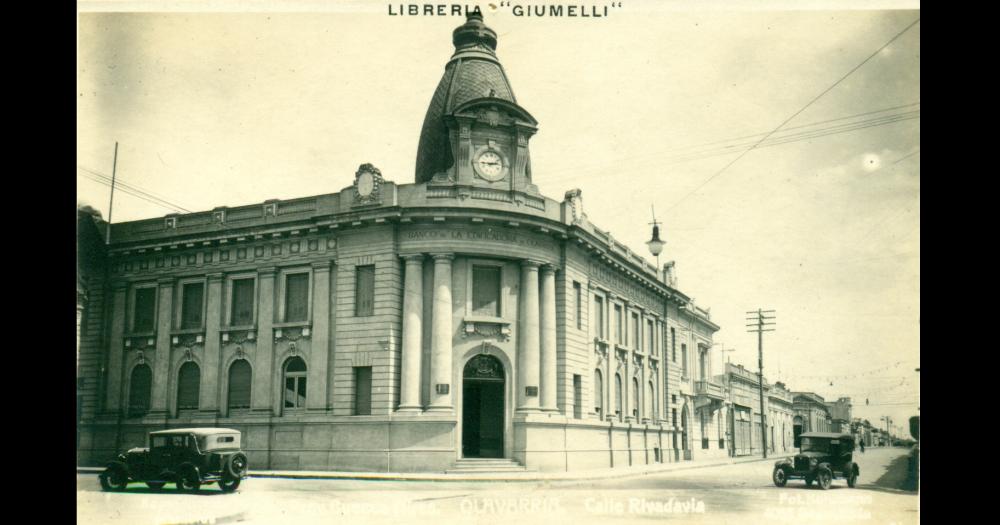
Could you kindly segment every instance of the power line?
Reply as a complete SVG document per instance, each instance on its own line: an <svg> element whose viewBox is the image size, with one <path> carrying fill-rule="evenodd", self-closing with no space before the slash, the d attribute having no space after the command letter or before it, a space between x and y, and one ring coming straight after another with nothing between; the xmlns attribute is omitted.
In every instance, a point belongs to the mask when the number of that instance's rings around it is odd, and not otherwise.
<svg viewBox="0 0 1000 525"><path fill-rule="evenodd" d="M757 137L763 134L756 134L747 136L664 150L658 153L624 158L609 164L595 165L583 168L571 168L547 172L551 174L572 171L573 175L548 179L549 183L578 179L595 170L607 169L612 166L636 159L647 159L637 164L631 164L632 168L646 166L654 163L665 164L673 164L735 153L734 148L754 144L754 141L734 142L747 138ZM858 121L813 129L805 129L824 123L842 120L876 112L871 112L798 126L784 130L801 129L804 130L771 138L756 145L756 149L790 143L829 135L842 133L919 118L919 110L881 116ZM735 143L699 151L683 152L679 150L695 149L717 144L724 144L728 142Z"/></svg>
<svg viewBox="0 0 1000 525"><path fill-rule="evenodd" d="M129 194L167 209L185 213L190 213L191 211L182 206L158 196L132 184L128 184L119 180L115 182L116 188ZM110 187L112 183L111 178L99 172L81 166L77 166L80 171L85 172L81 176Z"/></svg>
<svg viewBox="0 0 1000 525"><path fill-rule="evenodd" d="M669 211L676 207L688 197L695 193L715 178L720 175L736 162L759 145L810 106L873 58L919 22L920 17L894 36L887 42L840 78L835 82L786 119L773 130L762 138L756 144L745 150L738 156L725 165L724 167L711 176L668 208Z"/></svg>

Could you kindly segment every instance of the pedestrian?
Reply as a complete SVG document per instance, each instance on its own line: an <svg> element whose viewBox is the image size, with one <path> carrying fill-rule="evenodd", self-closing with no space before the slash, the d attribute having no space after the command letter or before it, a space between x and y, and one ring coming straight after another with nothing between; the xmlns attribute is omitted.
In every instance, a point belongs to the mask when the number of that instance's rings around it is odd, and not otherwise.
<svg viewBox="0 0 1000 525"><path fill-rule="evenodd" d="M861 441L859 442L860 446L860 450L862 454L865 452L865 446L863 441Z"/></svg>

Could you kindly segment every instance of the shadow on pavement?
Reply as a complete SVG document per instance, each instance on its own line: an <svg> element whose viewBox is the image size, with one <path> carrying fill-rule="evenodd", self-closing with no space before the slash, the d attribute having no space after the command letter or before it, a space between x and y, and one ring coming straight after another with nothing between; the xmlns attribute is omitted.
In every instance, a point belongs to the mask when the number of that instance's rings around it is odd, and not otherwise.
<svg viewBox="0 0 1000 525"><path fill-rule="evenodd" d="M910 462L911 460L909 455L904 455L893 459L887 467L885 473L873 483L869 484L861 484L860 487L865 489L898 494L917 494L916 474L911 474Z"/></svg>

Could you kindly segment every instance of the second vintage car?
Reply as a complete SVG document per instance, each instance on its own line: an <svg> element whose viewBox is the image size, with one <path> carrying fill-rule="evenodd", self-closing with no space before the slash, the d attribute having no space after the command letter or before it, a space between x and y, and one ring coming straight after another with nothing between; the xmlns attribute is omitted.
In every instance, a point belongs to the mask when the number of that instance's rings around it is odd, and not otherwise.
<svg viewBox="0 0 1000 525"><path fill-rule="evenodd" d="M176 483L179 490L196 491L203 485L215 483L225 492L234 492L248 473L248 462L246 454L241 451L241 432L226 428L185 428L150 432L148 439L148 447L131 449L108 464L106 470L99 476L103 490L116 491L124 490L129 482L143 482L152 489L159 490L169 483Z"/></svg>
<svg viewBox="0 0 1000 525"><path fill-rule="evenodd" d="M807 486L811 486L814 480L821 489L828 490L837 476L846 479L849 487L854 488L861 471L853 461L854 437L850 434L842 433L808 432L800 435L800 452L791 459L786 458L775 462L772 478L775 486L784 487L789 479L804 479Z"/></svg>

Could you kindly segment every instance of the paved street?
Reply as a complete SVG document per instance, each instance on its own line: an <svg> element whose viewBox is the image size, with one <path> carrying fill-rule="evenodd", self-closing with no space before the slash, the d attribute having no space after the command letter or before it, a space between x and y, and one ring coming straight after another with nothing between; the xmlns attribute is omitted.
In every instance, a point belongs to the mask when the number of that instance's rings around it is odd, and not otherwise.
<svg viewBox="0 0 1000 525"><path fill-rule="evenodd" d="M410 523L495 523L500 519L513 519L523 523L614 523L649 519L699 523L838 523L918 523L918 496L899 489L899 468L905 469L905 449L871 449L855 456L862 471L858 489L848 489L844 480L837 480L829 492L807 487L798 479L779 489L770 482L772 461L695 468L622 479L595 481L500 482L429 482L251 478L235 494L223 494L214 486L195 494L179 494L172 487L157 494L137 483L123 493L102 493L95 474L78 474L78 517L80 523L166 524L171 523ZM891 463L894 472L886 472Z"/></svg>

